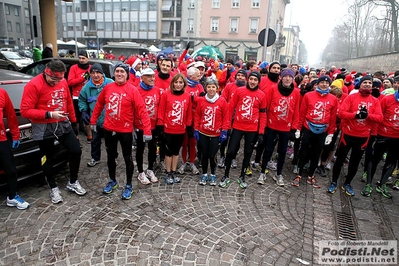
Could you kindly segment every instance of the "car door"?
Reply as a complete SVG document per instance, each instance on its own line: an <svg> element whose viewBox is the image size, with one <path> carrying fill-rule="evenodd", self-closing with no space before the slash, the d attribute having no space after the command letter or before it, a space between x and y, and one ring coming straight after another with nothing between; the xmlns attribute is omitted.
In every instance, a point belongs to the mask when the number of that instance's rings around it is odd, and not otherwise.
<svg viewBox="0 0 399 266"><path fill-rule="evenodd" d="M8 63L6 58L1 52L0 55L0 68L5 69L7 69Z"/></svg>

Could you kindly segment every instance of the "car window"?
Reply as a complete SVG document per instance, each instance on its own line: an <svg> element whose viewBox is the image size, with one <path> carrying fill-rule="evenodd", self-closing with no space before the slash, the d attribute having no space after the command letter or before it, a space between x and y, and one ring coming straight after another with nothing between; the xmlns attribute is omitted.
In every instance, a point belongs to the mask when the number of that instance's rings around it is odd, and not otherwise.
<svg viewBox="0 0 399 266"><path fill-rule="evenodd" d="M5 90L6 90L12 102L13 103L14 109L20 109L20 104L23 91L26 84L27 83L16 83L14 84L3 84L1 87Z"/></svg>
<svg viewBox="0 0 399 266"><path fill-rule="evenodd" d="M31 67L33 68L27 70L26 74L33 75L31 76L36 76L44 71L45 67L45 65L43 64L38 64L34 67Z"/></svg>
<svg viewBox="0 0 399 266"><path fill-rule="evenodd" d="M1 53L0 54L0 59L6 60L4 59L6 59L4 55Z"/></svg>

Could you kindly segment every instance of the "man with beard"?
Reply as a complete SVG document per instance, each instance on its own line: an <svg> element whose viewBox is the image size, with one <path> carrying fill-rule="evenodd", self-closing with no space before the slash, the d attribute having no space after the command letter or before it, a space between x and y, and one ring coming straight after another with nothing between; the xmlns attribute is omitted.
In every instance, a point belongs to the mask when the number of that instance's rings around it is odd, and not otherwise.
<svg viewBox="0 0 399 266"><path fill-rule="evenodd" d="M78 130L81 119L81 113L78 106L78 98L81 90L90 78L89 67L90 69L89 58L88 54L86 50L80 50L78 54L78 60L79 60L78 64L72 65L70 68L68 76L68 86L71 88L74 108L78 126ZM87 137L87 141L92 141L92 136L90 126L86 126Z"/></svg>
<svg viewBox="0 0 399 266"><path fill-rule="evenodd" d="M299 90L295 89L293 83L295 74L292 69L287 68L282 71L281 77L282 78L280 82L269 90L269 92L266 96L266 111L267 123L265 133L266 138L264 138L266 142L265 149L263 157L261 173L257 183L263 185L266 177L265 172L267 164L270 160L275 146L275 139L278 138L278 146L277 150L278 154L277 173L273 178L276 182L278 186L284 186L282 171L284 163L291 129L296 124L299 117L300 95Z"/></svg>

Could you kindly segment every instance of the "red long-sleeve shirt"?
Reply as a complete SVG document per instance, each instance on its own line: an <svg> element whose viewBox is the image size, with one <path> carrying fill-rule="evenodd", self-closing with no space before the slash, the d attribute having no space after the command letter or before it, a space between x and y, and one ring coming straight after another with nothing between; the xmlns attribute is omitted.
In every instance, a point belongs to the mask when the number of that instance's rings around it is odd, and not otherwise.
<svg viewBox="0 0 399 266"><path fill-rule="evenodd" d="M139 86L138 90L141 96L142 97L146 107L146 109L150 118L151 124L151 128L153 129L156 127L157 123L158 111L161 93L159 88L154 86L154 87L149 90L145 90ZM141 120L137 119L135 119L134 123L134 127L143 130L143 124Z"/></svg>
<svg viewBox="0 0 399 266"><path fill-rule="evenodd" d="M337 110L338 106L337 99L334 95L330 94L321 95L321 94L315 91L312 91L305 94L301 102L300 107L300 112L298 123L294 128L301 130L303 126L309 130L308 121L317 124L328 124L326 130L328 134L333 134L336 129L336 118Z"/></svg>
<svg viewBox="0 0 399 266"><path fill-rule="evenodd" d="M157 124L163 126L166 133L173 134L184 134L187 126L192 126L192 106L191 95L185 92L180 95L172 94L169 89L162 93L158 111L158 119Z"/></svg>
<svg viewBox="0 0 399 266"><path fill-rule="evenodd" d="M76 119L73 104L68 85L66 80L64 79L59 82L54 86L50 86L45 80L44 74L35 77L25 85L20 106L21 115L26 118L30 119L32 123L45 124L58 122L66 120L68 118L64 118L57 120L52 118L46 119L46 112L59 111L63 111L63 113L69 113L68 117L71 122L76 122Z"/></svg>
<svg viewBox="0 0 399 266"><path fill-rule="evenodd" d="M230 83L226 85L222 92L222 97L224 97L228 103L230 100L233 96L235 92L239 87L237 86L235 82L234 83ZM242 86L243 87L246 85Z"/></svg>
<svg viewBox="0 0 399 266"><path fill-rule="evenodd" d="M399 102L396 100L394 95L390 95L385 97L381 100L381 108L383 116L383 120L382 121L379 125L378 132L378 134L385 137L394 138L399 138Z"/></svg>
<svg viewBox="0 0 399 266"><path fill-rule="evenodd" d="M0 88L0 117L3 118L3 117L7 118L7 121L8 127L12 136L12 140L19 140L20 138L20 133L18 125L18 121L16 115L12 102L7 93L4 89ZM0 121L0 142L7 141L6 131L6 127L2 118Z"/></svg>
<svg viewBox="0 0 399 266"><path fill-rule="evenodd" d="M261 79L260 84L259 82L259 87L266 95L269 89L279 83L277 82L279 81L275 82L271 81L268 76L263 76Z"/></svg>
<svg viewBox="0 0 399 266"><path fill-rule="evenodd" d="M365 97L358 93L348 95L341 105L338 113L338 117L342 119L342 132L347 135L358 137L369 137L371 133L371 130L373 122L380 123L383 119L381 108L379 100L375 98L371 95ZM365 119L359 119L355 118L357 111L359 111L362 106L366 106L368 113L368 117Z"/></svg>
<svg viewBox="0 0 399 266"><path fill-rule="evenodd" d="M155 81L154 86L158 86L156 87L160 88L161 92L162 93L167 90L169 90L171 81L172 79L172 75L167 79L162 79L157 76L159 75L155 75Z"/></svg>
<svg viewBox="0 0 399 266"><path fill-rule="evenodd" d="M279 85L274 85L268 92L268 94L266 94L267 126L272 129L284 132L289 132L293 127L293 126L298 124L299 117L300 103L300 94L298 89L293 89L292 93L288 96L284 96L279 92L277 86Z"/></svg>
<svg viewBox="0 0 399 266"><path fill-rule="evenodd" d="M257 132L263 135L266 124L266 102L265 95L260 89L254 90L247 89L246 87L239 87L236 91L229 103L229 117L233 117L234 113L234 119L232 127L239 130L251 132Z"/></svg>
<svg viewBox="0 0 399 266"><path fill-rule="evenodd" d="M219 136L222 130L228 130L229 128L230 120L228 114L228 105L226 101L223 97L219 97L214 103L209 102L205 97L200 97L198 100L195 114L194 119L194 128L205 135L213 137Z"/></svg>
<svg viewBox="0 0 399 266"><path fill-rule="evenodd" d="M144 102L137 88L127 82L121 85L115 82L105 86L97 98L97 102L94 108L90 122L91 125L95 125L98 118L105 106L104 128L107 130L124 133L128 133L133 131L133 125L134 119L139 119L143 125L144 135L151 135L151 122Z"/></svg>
<svg viewBox="0 0 399 266"><path fill-rule="evenodd" d="M78 64L75 64L70 67L68 75L68 84L72 89L72 96L74 97L78 97L80 92L87 80L83 77L85 73L90 71L90 65L88 69L83 69L78 66Z"/></svg>

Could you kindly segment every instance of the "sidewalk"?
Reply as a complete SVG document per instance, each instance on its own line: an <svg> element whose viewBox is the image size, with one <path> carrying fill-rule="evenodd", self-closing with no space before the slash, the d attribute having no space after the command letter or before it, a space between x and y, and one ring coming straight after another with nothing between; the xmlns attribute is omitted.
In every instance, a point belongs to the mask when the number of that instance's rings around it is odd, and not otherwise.
<svg viewBox="0 0 399 266"><path fill-rule="evenodd" d="M201 175L184 174L181 184L167 185L158 171L159 183L145 186L138 182L136 172L133 179L134 193L130 201L122 201L121 195L125 180L124 162L120 161L117 170L119 186L110 196L101 193L108 180L105 149L102 154L102 163L92 168L85 166L90 157L89 145L84 144L79 181L88 192L83 198L68 192L65 188L68 178L67 166L59 173L57 181L61 189L64 202L56 205L51 203L47 186L37 185L36 178L19 184L19 194L32 205L29 209L22 211L6 206L5 201L7 195L3 186L0 190L0 224L0 265L303 265L297 258L312 265L318 265L318 240L337 240L343 235L349 239L362 240L394 240L399 238L399 192L391 189L394 199L388 200L375 191L369 199L360 194L364 184L360 182L361 169L352 183L356 194L352 199L339 189L332 195L326 192L331 171L326 179L315 175L322 188L316 189L302 181L299 188L289 185L293 178L291 161L287 158L284 169L285 187L277 187L272 178L273 171L269 172L265 185L261 186L255 183L260 173L253 171L253 176L248 178L248 189L241 189L236 181L241 165L241 156L238 156L239 168L231 170L232 183L226 188L197 185ZM218 169L217 176L219 181L224 171ZM345 219L345 225L338 224L338 219ZM379 166L376 178L381 170Z"/></svg>

